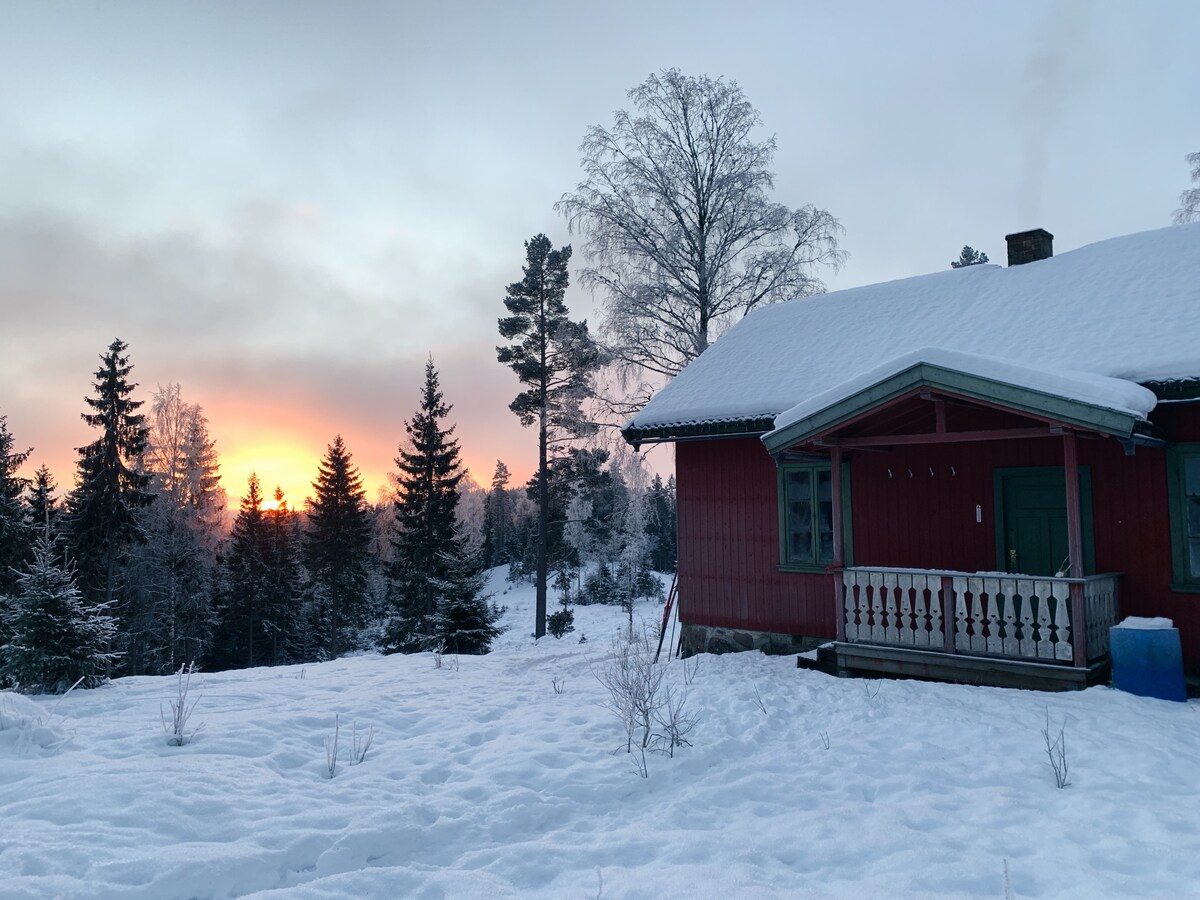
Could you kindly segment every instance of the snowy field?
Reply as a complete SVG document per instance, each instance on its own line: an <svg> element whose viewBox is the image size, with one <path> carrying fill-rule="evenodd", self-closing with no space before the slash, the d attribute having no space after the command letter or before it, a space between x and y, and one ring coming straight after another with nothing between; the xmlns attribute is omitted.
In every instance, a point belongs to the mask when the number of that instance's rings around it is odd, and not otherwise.
<svg viewBox="0 0 1200 900"><path fill-rule="evenodd" d="M187 747L168 746L159 712L174 695L174 678L130 678L64 698L0 696L0 896L146 898L259 896L343 898L969 897L1200 897L1200 705L1141 699L1104 688L1060 695L960 686L834 678L796 669L794 657L701 656L688 691L699 724L675 759L652 756L646 780L635 773L594 671L604 666L622 613L609 607L578 607L574 635L532 643L532 590L494 583L510 629L489 657L449 659L435 670L432 656L363 656L324 664L197 675L191 687L204 728ZM1057 790L1041 734L1048 711L1053 728L1064 727L1071 786ZM340 757L334 778L328 778L325 746L337 715L341 722ZM352 727L376 730L365 760L352 765ZM671 661L667 678L683 683L683 663ZM646 603L641 614L656 619L659 607Z"/></svg>

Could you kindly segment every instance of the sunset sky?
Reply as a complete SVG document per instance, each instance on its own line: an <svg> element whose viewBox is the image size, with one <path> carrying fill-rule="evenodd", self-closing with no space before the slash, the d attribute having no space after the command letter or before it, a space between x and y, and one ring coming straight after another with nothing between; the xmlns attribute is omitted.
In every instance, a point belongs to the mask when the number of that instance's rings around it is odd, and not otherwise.
<svg viewBox="0 0 1200 900"><path fill-rule="evenodd" d="M375 498L415 408L425 359L432 353L472 475L487 482L498 457L523 479L536 463L536 438L506 409L519 385L494 357L505 286L520 277L524 239L543 231L558 245L573 240L551 205L580 179L577 147L588 125L610 123L627 90L661 67L736 79L778 140L776 199L791 206L814 202L842 220L849 262L826 282L834 289L943 269L967 243L1003 262L1004 233L1045 226L1061 252L1103 238L1167 225L1189 180L1184 154L1200 150L1200 4L1192 2L864 3L371 3L367 2L47 3L0 0L0 407L19 448L35 447L28 470L47 463L64 491L72 482L76 449L94 438L80 419L100 355L115 336L128 342L140 399L173 380L209 417L230 499L237 500L251 469L299 502L334 434L342 434ZM572 288L572 310L596 323L598 299Z"/></svg>

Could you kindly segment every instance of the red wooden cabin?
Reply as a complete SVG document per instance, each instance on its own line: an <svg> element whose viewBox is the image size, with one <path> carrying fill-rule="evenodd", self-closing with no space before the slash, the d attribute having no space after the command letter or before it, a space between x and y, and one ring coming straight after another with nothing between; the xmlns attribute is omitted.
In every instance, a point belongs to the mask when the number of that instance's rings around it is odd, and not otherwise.
<svg viewBox="0 0 1200 900"><path fill-rule="evenodd" d="M700 651L755 648L788 653L835 641L824 652L838 667L996 684L1075 688L1105 676L1109 627L1125 615L1170 617L1179 629L1190 674L1200 674L1200 224L1117 238L1054 257L1048 232L1009 235L1010 267L979 266L803 299L754 312L733 328L655 397L623 430L628 442L676 442L680 615L687 645Z"/></svg>

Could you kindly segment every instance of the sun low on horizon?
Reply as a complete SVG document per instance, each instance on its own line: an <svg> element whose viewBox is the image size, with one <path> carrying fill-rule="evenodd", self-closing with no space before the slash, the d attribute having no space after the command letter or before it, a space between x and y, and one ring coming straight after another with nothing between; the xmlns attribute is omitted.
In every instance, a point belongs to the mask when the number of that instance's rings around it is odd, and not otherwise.
<svg viewBox="0 0 1200 900"><path fill-rule="evenodd" d="M274 509L277 505L273 497L277 487L281 489L290 509L302 509L306 498L313 494L312 482L315 478L320 455L307 446L297 443L272 441L267 443L255 443L226 451L219 448L221 482L227 494L229 508L236 509L247 492L249 478L253 475L258 477L262 499L261 509Z"/></svg>

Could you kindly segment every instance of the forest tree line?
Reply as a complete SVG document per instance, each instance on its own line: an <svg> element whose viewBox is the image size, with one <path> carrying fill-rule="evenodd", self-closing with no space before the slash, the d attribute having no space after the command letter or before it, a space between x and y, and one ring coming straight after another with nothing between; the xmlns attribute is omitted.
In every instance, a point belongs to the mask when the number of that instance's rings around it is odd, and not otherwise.
<svg viewBox="0 0 1200 900"><path fill-rule="evenodd" d="M370 503L350 449L339 434L329 444L315 474L312 497L295 510L277 487L271 494L252 473L235 512L228 510L216 448L202 407L186 401L177 383L158 388L147 402L136 398L127 346L118 339L103 354L84 416L97 438L79 451L72 487L64 493L44 465L26 479L19 474L33 450L21 450L0 414L0 686L53 692L123 674L168 674L189 663L219 669L325 660L355 650L485 653L497 633L498 608L483 591L488 569L509 564L512 579L531 578L535 567L538 519L536 486L513 484L507 465L498 461L490 484L481 487L467 476L433 361L428 361L416 411L406 423L392 484ZM556 457L548 533L549 556L560 602L612 602L661 589L649 571L674 567L674 482L648 477L639 456L580 446Z"/></svg>

